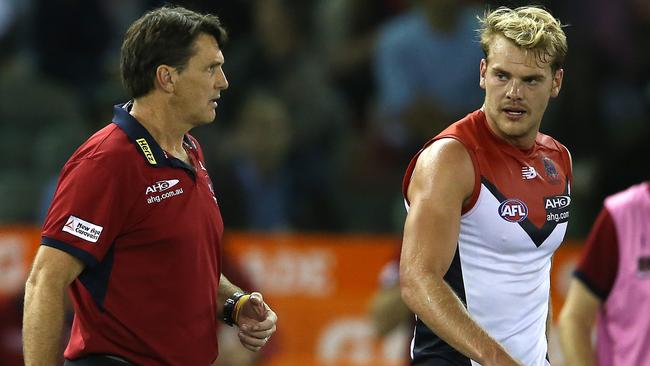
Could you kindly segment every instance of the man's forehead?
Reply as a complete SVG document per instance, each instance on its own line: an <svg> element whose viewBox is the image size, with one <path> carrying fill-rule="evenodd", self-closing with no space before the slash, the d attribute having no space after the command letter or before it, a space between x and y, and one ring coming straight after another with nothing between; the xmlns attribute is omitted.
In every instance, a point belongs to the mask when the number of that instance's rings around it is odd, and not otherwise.
<svg viewBox="0 0 650 366"><path fill-rule="evenodd" d="M220 50L220 48L216 38L213 36L209 34L205 33L200 33L196 38L194 41L194 46L203 47L201 48L209 49L213 49Z"/></svg>
<svg viewBox="0 0 650 366"><path fill-rule="evenodd" d="M198 56L202 58L206 58L217 59L222 62L224 57L216 39L212 36L207 34L201 33L197 38L194 43L194 47L196 51L194 56Z"/></svg>
<svg viewBox="0 0 650 366"><path fill-rule="evenodd" d="M500 68L506 68L511 67L520 68L528 73L543 73L547 71L551 72L551 62L540 57L541 50L533 49L526 49L519 47L509 40L504 37L496 37L489 50L488 59L490 66Z"/></svg>

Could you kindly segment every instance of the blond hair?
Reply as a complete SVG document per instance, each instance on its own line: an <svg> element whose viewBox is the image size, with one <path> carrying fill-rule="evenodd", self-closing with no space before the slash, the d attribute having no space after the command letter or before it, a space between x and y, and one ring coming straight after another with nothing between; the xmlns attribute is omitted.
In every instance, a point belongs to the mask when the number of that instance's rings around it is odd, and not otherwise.
<svg viewBox="0 0 650 366"><path fill-rule="evenodd" d="M500 34L521 48L533 51L538 61L542 63L550 62L553 71L562 67L568 48L565 34L560 21L552 16L547 10L537 6L526 6L513 9L503 7L487 12L483 18L478 18L481 26L478 31L480 35L480 43L487 59L491 43L495 35Z"/></svg>

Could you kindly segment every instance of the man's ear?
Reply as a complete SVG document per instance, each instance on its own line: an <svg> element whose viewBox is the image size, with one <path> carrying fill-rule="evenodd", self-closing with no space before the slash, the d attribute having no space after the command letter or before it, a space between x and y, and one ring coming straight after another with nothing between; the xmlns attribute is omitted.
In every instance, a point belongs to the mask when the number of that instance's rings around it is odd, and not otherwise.
<svg viewBox="0 0 650 366"><path fill-rule="evenodd" d="M554 75L553 77L551 95L553 98L558 96L562 85L564 71L560 68L560 69L556 70Z"/></svg>
<svg viewBox="0 0 650 366"><path fill-rule="evenodd" d="M159 85L161 89L168 93L172 93L174 90L174 85L176 78L175 79L176 74L176 70L172 67L167 65L159 65L156 69L156 75L155 73L156 78L155 82Z"/></svg>
<svg viewBox="0 0 650 366"><path fill-rule="evenodd" d="M482 89L485 89L485 78L487 70L487 60L484 58L482 58L480 64L480 79L479 84Z"/></svg>

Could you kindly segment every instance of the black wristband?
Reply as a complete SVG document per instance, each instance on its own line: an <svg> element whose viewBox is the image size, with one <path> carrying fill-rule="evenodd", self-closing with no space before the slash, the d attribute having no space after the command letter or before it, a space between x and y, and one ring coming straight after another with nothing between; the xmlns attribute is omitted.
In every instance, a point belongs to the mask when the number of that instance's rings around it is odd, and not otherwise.
<svg viewBox="0 0 650 366"><path fill-rule="evenodd" d="M234 326L234 319L232 318L235 307L240 298L246 295L245 293L237 291L230 296L226 301L224 305L223 314L223 319L226 324L230 326Z"/></svg>

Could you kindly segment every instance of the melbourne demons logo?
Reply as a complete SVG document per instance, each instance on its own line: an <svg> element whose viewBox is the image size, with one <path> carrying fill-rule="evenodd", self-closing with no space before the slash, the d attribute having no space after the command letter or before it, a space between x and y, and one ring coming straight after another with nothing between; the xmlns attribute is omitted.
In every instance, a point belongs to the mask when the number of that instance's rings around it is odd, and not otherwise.
<svg viewBox="0 0 650 366"><path fill-rule="evenodd" d="M548 176L548 181L552 184L559 184L561 181L557 170L552 160L547 157L543 157L542 161L545 168L546 174L547 178Z"/></svg>
<svg viewBox="0 0 650 366"><path fill-rule="evenodd" d="M528 214L528 208L525 203L520 200L516 199L509 199L500 203L498 210L499 214L505 221L511 222L520 222L526 219Z"/></svg>

